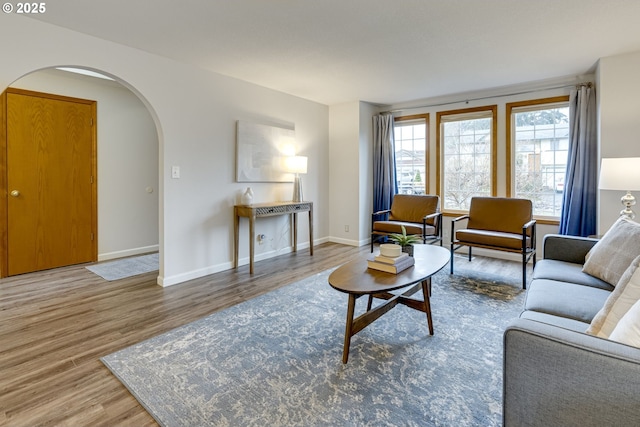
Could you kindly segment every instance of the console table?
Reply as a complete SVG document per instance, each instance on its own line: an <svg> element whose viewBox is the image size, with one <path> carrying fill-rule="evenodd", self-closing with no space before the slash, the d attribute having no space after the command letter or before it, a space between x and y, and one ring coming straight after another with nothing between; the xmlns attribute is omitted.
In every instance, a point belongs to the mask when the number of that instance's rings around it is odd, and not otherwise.
<svg viewBox="0 0 640 427"><path fill-rule="evenodd" d="M255 219L259 217L265 217L283 215L291 215L292 219L293 239L293 251L297 252L297 214L300 212L308 212L309 222L309 233L310 255L313 255L313 202L303 201L301 202L281 202L265 203L246 205L234 205L234 268L238 268L239 252L239 233L240 217L247 217L249 220L249 239L250 261L250 274L254 274L254 255L255 233Z"/></svg>

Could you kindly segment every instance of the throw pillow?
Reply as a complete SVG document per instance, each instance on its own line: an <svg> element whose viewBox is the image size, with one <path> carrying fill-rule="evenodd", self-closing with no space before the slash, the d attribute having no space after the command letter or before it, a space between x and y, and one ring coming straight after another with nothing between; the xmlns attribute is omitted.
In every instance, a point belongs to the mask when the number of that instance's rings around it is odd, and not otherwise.
<svg viewBox="0 0 640 427"><path fill-rule="evenodd" d="M612 340L636 347L640 347L640 300L633 305L620 321L609 337Z"/></svg>
<svg viewBox="0 0 640 427"><path fill-rule="evenodd" d="M611 333L615 328L619 321L627 312L640 298L640 255L633 260L612 292L607 299L604 305L594 317L586 333L599 336L607 339Z"/></svg>
<svg viewBox="0 0 640 427"><path fill-rule="evenodd" d="M624 218L619 218L597 243L593 247L583 267L584 272L600 279L614 286L618 283L622 275L633 259L640 254L640 224Z"/></svg>

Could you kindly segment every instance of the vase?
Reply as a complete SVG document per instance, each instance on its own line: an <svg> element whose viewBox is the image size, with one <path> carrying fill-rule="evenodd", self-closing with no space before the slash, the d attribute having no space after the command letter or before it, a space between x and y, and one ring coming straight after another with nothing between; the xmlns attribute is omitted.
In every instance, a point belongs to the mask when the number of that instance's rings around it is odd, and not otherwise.
<svg viewBox="0 0 640 427"><path fill-rule="evenodd" d="M253 192L251 188L249 187L247 187L246 191L243 193L242 198L242 204L247 205L251 205L253 201Z"/></svg>
<svg viewBox="0 0 640 427"><path fill-rule="evenodd" d="M406 246L402 246L402 252L408 253L409 256L413 257L414 253L414 249L413 245L404 245Z"/></svg>

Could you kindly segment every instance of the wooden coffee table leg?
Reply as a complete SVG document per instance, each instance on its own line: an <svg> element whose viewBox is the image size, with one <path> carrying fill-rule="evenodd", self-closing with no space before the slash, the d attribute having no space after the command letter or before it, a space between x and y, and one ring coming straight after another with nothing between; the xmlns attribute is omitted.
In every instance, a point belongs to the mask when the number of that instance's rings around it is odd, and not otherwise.
<svg viewBox="0 0 640 427"><path fill-rule="evenodd" d="M367 309L367 311L370 311L372 306L373 299L373 295L371 293L368 298Z"/></svg>
<svg viewBox="0 0 640 427"><path fill-rule="evenodd" d="M427 279L422 281L422 287L424 303L424 311L426 312L428 323L429 331L430 335L434 335L434 331L430 303L431 277Z"/></svg>
<svg viewBox="0 0 640 427"><path fill-rule="evenodd" d="M345 335L343 352L343 356L342 360L343 364L346 364L348 360L350 343L353 332L353 321L355 308L356 296L353 294L349 294L348 307L346 321Z"/></svg>

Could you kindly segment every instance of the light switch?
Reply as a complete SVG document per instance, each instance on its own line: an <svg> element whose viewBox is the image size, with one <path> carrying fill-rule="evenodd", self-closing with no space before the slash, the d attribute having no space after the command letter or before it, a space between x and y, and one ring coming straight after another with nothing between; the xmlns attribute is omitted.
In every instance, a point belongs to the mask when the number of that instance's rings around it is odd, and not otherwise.
<svg viewBox="0 0 640 427"><path fill-rule="evenodd" d="M180 167L178 166L172 166L172 171L171 171L173 180L174 179L179 179L180 177Z"/></svg>

